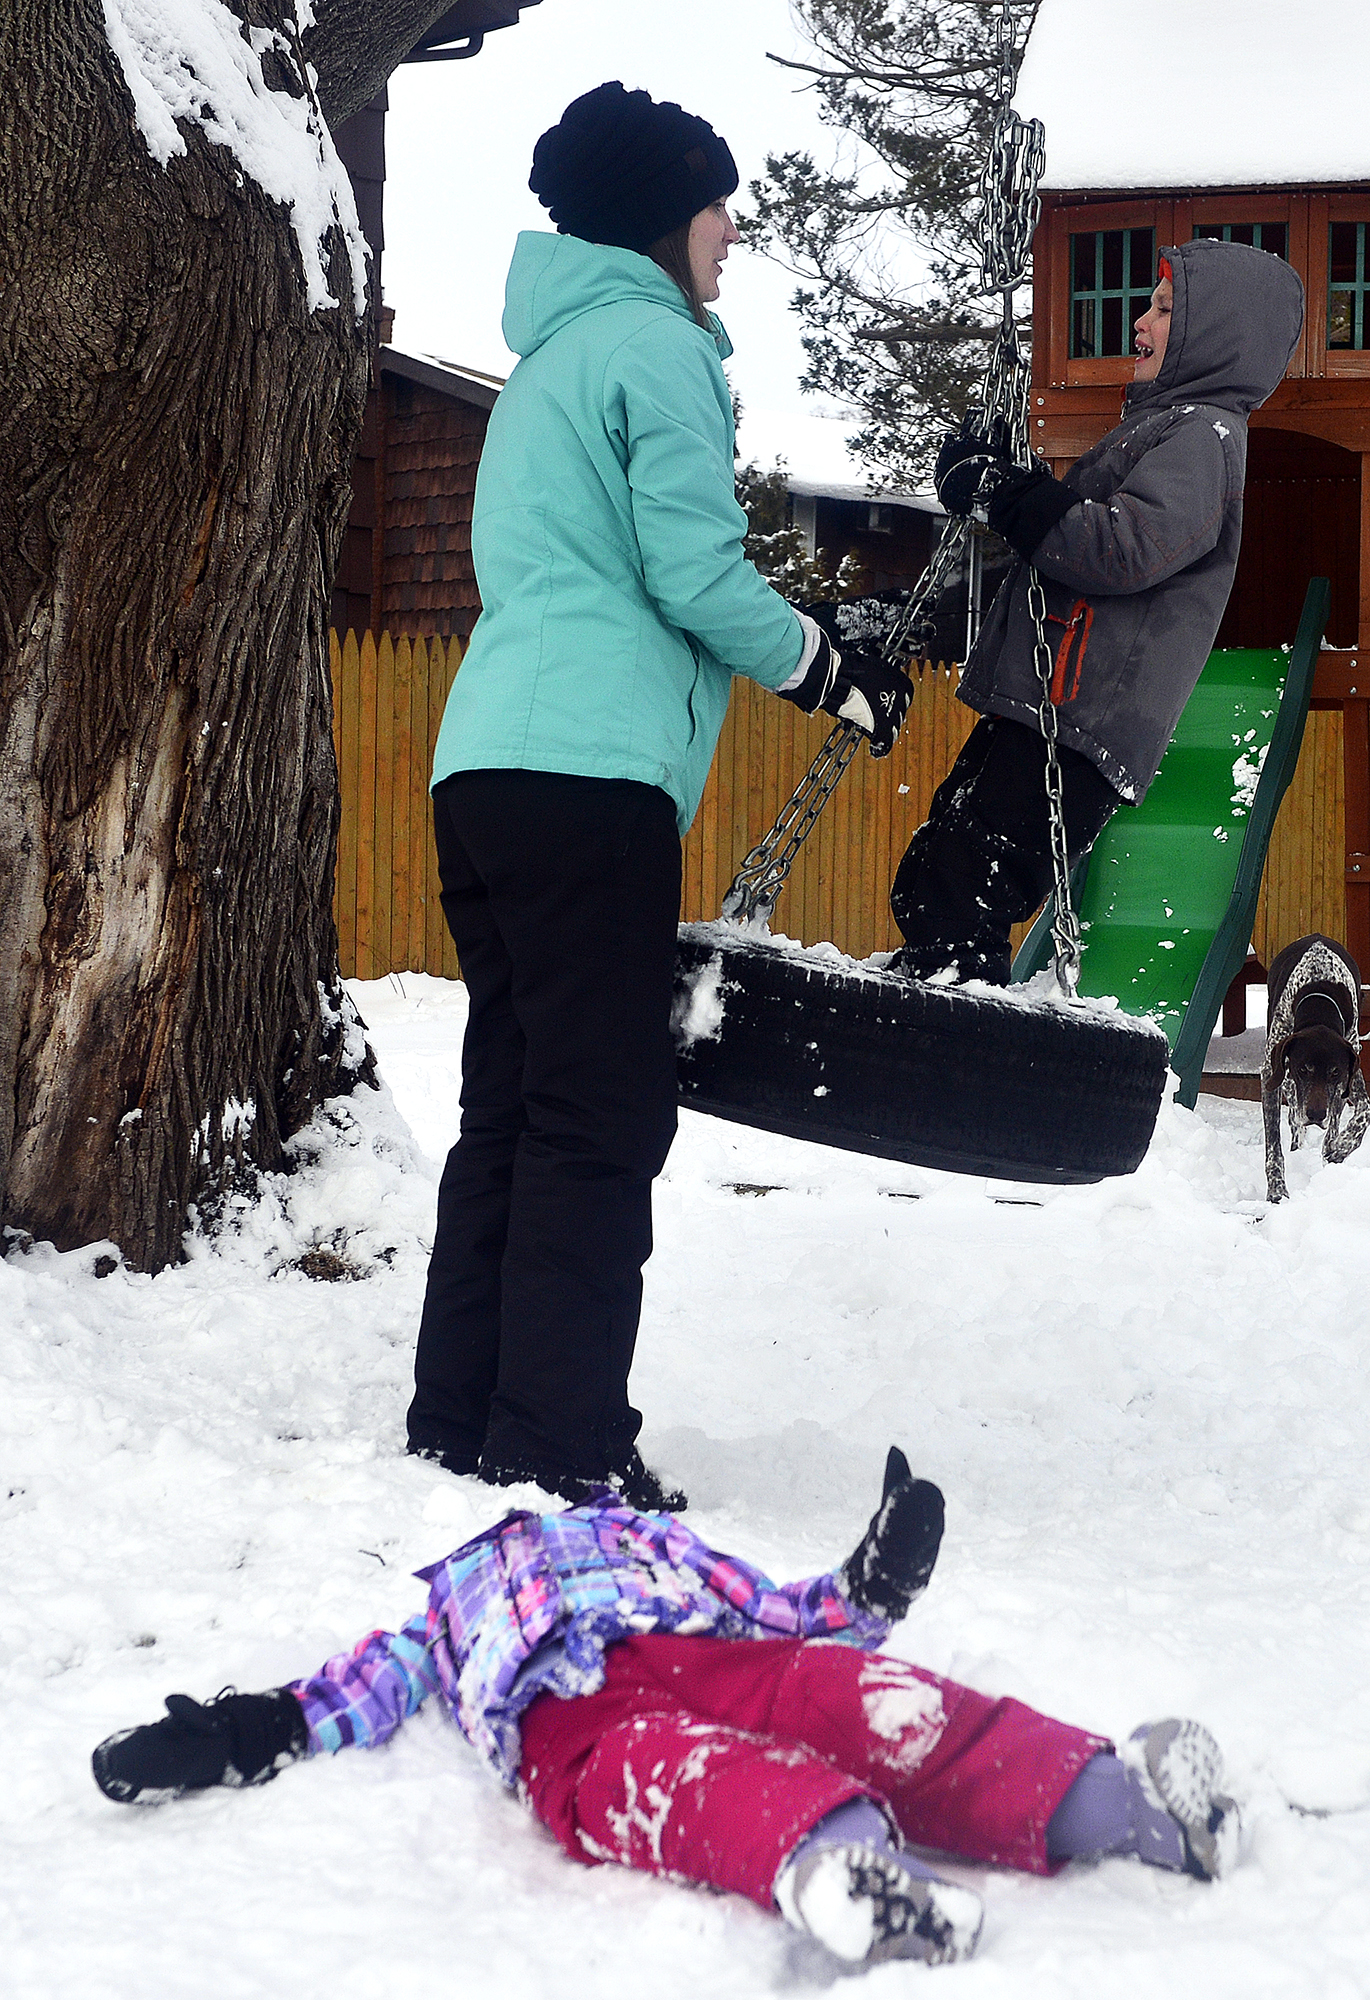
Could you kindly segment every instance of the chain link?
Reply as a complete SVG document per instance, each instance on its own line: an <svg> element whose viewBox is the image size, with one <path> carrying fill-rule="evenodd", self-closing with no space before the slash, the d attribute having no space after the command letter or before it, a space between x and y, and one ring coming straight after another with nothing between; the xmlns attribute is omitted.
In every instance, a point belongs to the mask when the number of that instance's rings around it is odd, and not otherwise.
<svg viewBox="0 0 1370 2000"><path fill-rule="evenodd" d="M978 431L998 422L1010 457L1023 468L1035 463L1029 447L1029 357L1024 353L1015 317L1014 295L1026 278L1039 211L1037 187L1045 162L1045 132L1040 120L1024 120L1011 109L1017 58L1011 0L1001 0L996 26L997 93L999 108L980 182L981 208L977 228L985 290L1001 294L1001 324L988 358L980 399L966 418ZM723 915L743 921L768 921L794 859L861 742L861 733L848 723L834 728L772 828L745 858L723 903ZM1080 930L1071 899L1055 707L1051 694L1052 661L1045 634L1045 597L1037 570L1029 567L1028 607L1034 624L1034 663L1040 686L1038 717L1046 751L1046 780L1054 885L1055 971L1062 993L1074 997L1080 967ZM884 637L882 651L888 662L921 656L931 637L933 610L965 553L973 523L961 518L949 521L917 588Z"/></svg>

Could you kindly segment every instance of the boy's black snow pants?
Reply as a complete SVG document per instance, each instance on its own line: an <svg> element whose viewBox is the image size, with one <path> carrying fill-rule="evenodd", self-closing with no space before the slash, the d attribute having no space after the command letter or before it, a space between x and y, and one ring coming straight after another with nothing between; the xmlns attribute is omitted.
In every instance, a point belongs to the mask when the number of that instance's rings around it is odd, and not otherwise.
<svg viewBox="0 0 1370 2000"><path fill-rule="evenodd" d="M458 772L434 789L434 811L443 905L470 998L463 1061L461 1132L442 1176L408 1426L411 1449L435 1452L455 1472L495 1467L535 1477L541 1468L599 1480L624 1463L642 1421L626 1396L641 1301L641 1268L651 1251L651 1182L663 1165L676 1127L676 1078L670 1016L680 890L680 848L673 803L664 791L644 783L519 770Z"/></svg>
<svg viewBox="0 0 1370 2000"><path fill-rule="evenodd" d="M1010 929L1040 908L1053 884L1043 740L1036 731L1004 717L981 717L933 799L928 819L914 835L897 870L890 896L892 912L906 942L892 967L926 978L956 962L960 977L1007 985L1010 971ZM1059 748L1067 842L1071 864L1093 843L1122 800L1085 755L1062 744Z"/></svg>

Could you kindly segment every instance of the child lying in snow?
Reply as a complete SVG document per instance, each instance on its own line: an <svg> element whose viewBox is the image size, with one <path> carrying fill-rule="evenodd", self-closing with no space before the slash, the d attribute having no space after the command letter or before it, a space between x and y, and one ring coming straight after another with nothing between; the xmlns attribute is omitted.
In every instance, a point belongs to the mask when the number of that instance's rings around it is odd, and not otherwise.
<svg viewBox="0 0 1370 2000"><path fill-rule="evenodd" d="M1211 1880L1235 1859L1239 1825L1212 1738L1194 1722L1164 1721L1138 1729L1123 1750L1006 1698L994 1700L874 1649L927 1585L942 1537L943 1496L891 1449L881 1504L859 1546L839 1571L778 1588L745 1561L711 1550L671 1515L635 1513L609 1491L555 1515L516 1512L420 1575L430 1584L429 1608L395 1635L377 1631L314 1675L261 1695L224 1692L206 1704L172 1694L163 1720L109 1736L93 1754L95 1781L112 1800L158 1802L190 1790L266 1782L287 1762L322 1751L384 1742L431 1693L439 1692L459 1728L579 1862L614 1862L748 1896L853 1965L904 1957L945 1963L973 1953L983 1914L973 1891L941 1881L903 1842L1045 1874L1072 1857L1124 1854Z"/></svg>

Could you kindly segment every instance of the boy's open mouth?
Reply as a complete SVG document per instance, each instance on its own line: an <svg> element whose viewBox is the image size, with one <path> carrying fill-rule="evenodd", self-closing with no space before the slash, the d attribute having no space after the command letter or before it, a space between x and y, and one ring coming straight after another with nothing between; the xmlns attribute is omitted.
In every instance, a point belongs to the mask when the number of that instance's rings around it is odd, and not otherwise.
<svg viewBox="0 0 1370 2000"><path fill-rule="evenodd" d="M1139 337L1135 343L1137 358L1149 358L1154 352L1153 348Z"/></svg>

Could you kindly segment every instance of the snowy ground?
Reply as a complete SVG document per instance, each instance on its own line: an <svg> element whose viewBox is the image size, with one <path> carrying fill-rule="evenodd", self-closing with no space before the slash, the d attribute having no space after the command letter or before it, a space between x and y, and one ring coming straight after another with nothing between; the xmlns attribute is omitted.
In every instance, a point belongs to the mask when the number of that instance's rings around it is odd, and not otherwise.
<svg viewBox="0 0 1370 2000"><path fill-rule="evenodd" d="M872 1508L885 1446L896 1438L948 1495L948 1534L936 1580L893 1643L927 1665L1114 1735L1159 1712L1194 1712L1219 1733L1250 1824L1248 1865L1215 1889L1118 1861L1045 1881L979 1873L989 1912L979 1960L955 1971L892 1965L869 1977L870 1998L939 1986L970 1996L1360 2000L1370 1991L1370 1513L1364 1441L1370 1347L1370 1147L1339 1169L1296 1154L1287 1206L1265 1210L1257 1105L1207 1100L1196 1115L1168 1106L1145 1165L1132 1179L1044 1195L824 1151L687 1115L662 1184L635 1383L648 1457L690 1488L693 1526L787 1577L825 1566L850 1548ZM421 1603L408 1573L493 1520L510 1500L401 1456L402 1427L437 1161L454 1134L462 988L412 975L356 990L390 1089L341 1106L315 1161L217 1247L153 1281L40 1249L0 1264L4 1781L0 1788L0 1991L25 1999L363 1995L396 1985L484 2000L698 2000L814 1991L822 1979L779 1925L743 1903L570 1863L495 1785L440 1714L424 1711L386 1751L316 1760L263 1789L138 1811L106 1803L89 1780L88 1751L107 1730L157 1715L165 1692L272 1685ZM316 1283L290 1266L312 1245L334 1248L366 1275L355 1282Z"/></svg>

